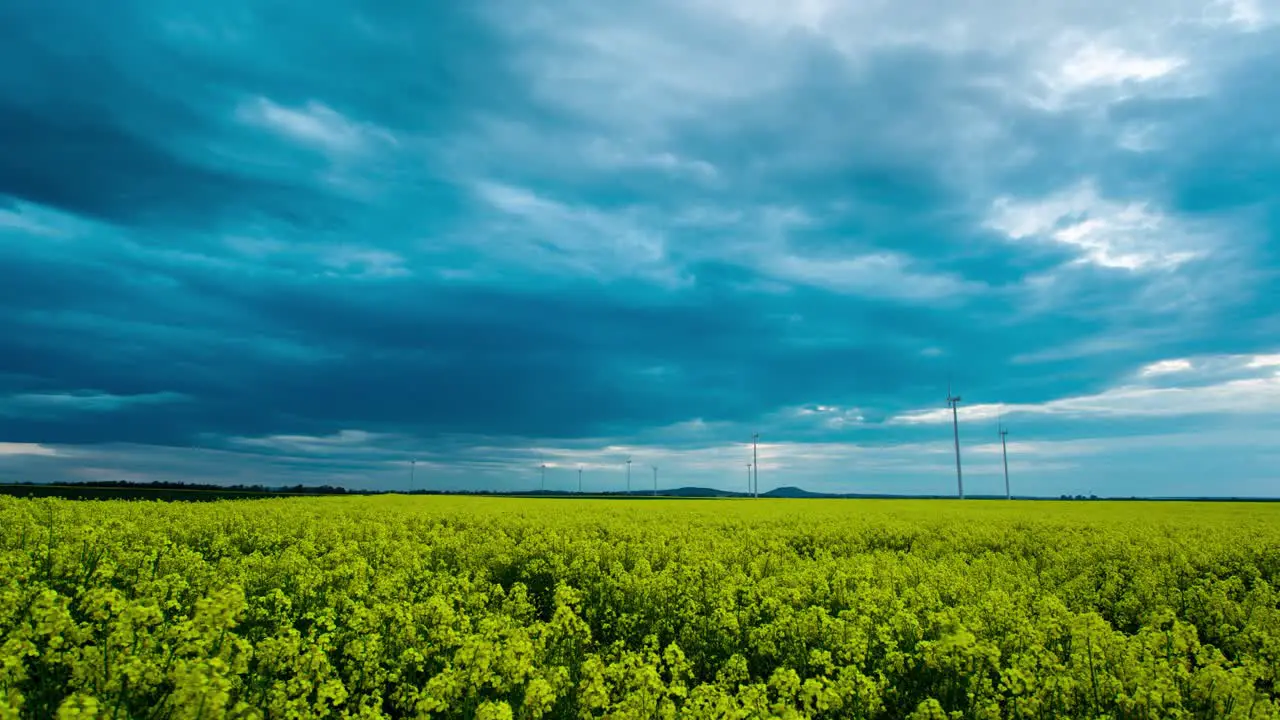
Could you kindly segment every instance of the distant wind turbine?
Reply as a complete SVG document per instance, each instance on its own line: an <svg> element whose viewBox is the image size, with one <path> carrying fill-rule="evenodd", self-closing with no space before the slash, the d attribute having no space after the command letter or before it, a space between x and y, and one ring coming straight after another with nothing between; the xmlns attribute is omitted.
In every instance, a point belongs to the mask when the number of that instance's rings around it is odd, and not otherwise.
<svg viewBox="0 0 1280 720"><path fill-rule="evenodd" d="M630 469L632 460L629 456L626 461L626 486L627 494L629 495L631 491Z"/></svg>
<svg viewBox="0 0 1280 720"><path fill-rule="evenodd" d="M947 402L953 412L953 427L955 451L956 469L959 499L964 500L964 493L961 466L960 448L958 438L958 412L957 408L962 399L960 396L952 394L951 384L949 380L947 391Z"/></svg>
<svg viewBox="0 0 1280 720"><path fill-rule="evenodd" d="M1002 451L1004 471L1004 475L1006 490L1006 499L1010 501L1011 497L1007 455L1007 448L1006 437L1009 431L1003 426L1002 419L998 415L998 432L1000 436L1002 444Z"/></svg>
<svg viewBox="0 0 1280 720"><path fill-rule="evenodd" d="M758 498L758 445L759 433L757 432L752 435L753 445L753 484L752 493L754 498Z"/></svg>
<svg viewBox="0 0 1280 720"><path fill-rule="evenodd" d="M657 465L652 466L653 472L654 483L653 488L653 494L656 498L657 493L658 467Z"/></svg>
<svg viewBox="0 0 1280 720"><path fill-rule="evenodd" d="M541 474L541 491L545 493L545 484L546 464L544 463L540 466Z"/></svg>
<svg viewBox="0 0 1280 720"><path fill-rule="evenodd" d="M581 465L578 469L578 491L580 495L582 492L582 487L583 469Z"/></svg>

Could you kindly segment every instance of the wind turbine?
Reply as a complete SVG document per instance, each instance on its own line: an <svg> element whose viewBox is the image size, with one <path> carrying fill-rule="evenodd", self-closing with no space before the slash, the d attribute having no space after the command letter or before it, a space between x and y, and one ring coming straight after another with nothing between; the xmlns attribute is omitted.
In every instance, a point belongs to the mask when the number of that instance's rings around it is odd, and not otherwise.
<svg viewBox="0 0 1280 720"><path fill-rule="evenodd" d="M580 495L582 492L582 487L583 469L581 465L578 469L578 491Z"/></svg>
<svg viewBox="0 0 1280 720"><path fill-rule="evenodd" d="M752 435L753 445L753 461L752 465L753 473L753 482L752 493L754 498L758 498L758 443L759 433L757 432Z"/></svg>
<svg viewBox="0 0 1280 720"><path fill-rule="evenodd" d="M657 490L658 468L656 465L652 465L654 482L653 490L653 494L656 498L657 494Z"/></svg>
<svg viewBox="0 0 1280 720"><path fill-rule="evenodd" d="M960 448L958 438L958 412L957 407L962 399L960 396L952 394L951 384L948 380L947 395L947 403L953 411L953 425L958 493L959 499L964 500L964 492L961 465Z"/></svg>
<svg viewBox="0 0 1280 720"><path fill-rule="evenodd" d="M630 476L630 468L632 460L629 456L626 461L626 484L627 494L629 495L631 491Z"/></svg>
<svg viewBox="0 0 1280 720"><path fill-rule="evenodd" d="M544 463L540 466L541 474L541 491L545 493L545 482L546 464Z"/></svg>
<svg viewBox="0 0 1280 720"><path fill-rule="evenodd" d="M1006 490L1006 499L1011 501L1007 455L1007 450L1006 437L1008 433L1007 429L1002 425L1002 418L998 417L998 432L1000 436L1002 444L1002 451L1004 470L1004 475Z"/></svg>

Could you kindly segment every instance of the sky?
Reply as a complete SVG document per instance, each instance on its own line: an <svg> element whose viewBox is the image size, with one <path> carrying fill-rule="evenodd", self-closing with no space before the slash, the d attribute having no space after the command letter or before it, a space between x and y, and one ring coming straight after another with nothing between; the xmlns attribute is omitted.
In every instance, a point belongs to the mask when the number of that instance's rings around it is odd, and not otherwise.
<svg viewBox="0 0 1280 720"><path fill-rule="evenodd" d="M937 494L956 492L948 382L962 398L958 415L966 494L1004 493L999 421L1008 429L1008 466L1014 494L1280 496L1280 0L1011 1L663 0L446 3L366 0L81 3L71 10L38 0L4 0L0 15L0 480L45 482L120 480L513 490L547 488L601 491L635 485L700 486L745 490L753 433L759 433L759 490L792 484L814 491Z"/></svg>

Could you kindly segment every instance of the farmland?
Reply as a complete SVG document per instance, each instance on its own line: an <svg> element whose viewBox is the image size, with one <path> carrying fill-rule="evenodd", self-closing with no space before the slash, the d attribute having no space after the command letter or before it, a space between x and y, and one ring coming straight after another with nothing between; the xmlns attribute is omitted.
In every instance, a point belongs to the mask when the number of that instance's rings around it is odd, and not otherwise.
<svg viewBox="0 0 1280 720"><path fill-rule="evenodd" d="M1276 718L1280 651L1280 506L1271 504L946 501L595 500L382 496L238 500L205 504L0 498L0 717L234 718L675 718Z"/></svg>

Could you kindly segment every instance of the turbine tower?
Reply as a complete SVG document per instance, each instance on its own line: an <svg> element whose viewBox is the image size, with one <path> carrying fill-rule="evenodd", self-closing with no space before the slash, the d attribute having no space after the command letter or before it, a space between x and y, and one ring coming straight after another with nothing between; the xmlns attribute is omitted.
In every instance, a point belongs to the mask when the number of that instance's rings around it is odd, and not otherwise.
<svg viewBox="0 0 1280 720"><path fill-rule="evenodd" d="M758 443L759 433L757 432L752 435L753 447L753 456L752 469L753 473L752 494L754 498L758 498Z"/></svg>
<svg viewBox="0 0 1280 720"><path fill-rule="evenodd" d="M1000 436L1002 444L1002 451L1006 492L1006 499L1011 501L1007 455L1007 450L1006 437L1008 433L1007 429L1002 425L1002 420L998 420L998 432Z"/></svg>
<svg viewBox="0 0 1280 720"><path fill-rule="evenodd" d="M630 476L630 468L632 460L629 456L626 461L626 486L627 494L629 495L631 491Z"/></svg>
<svg viewBox="0 0 1280 720"><path fill-rule="evenodd" d="M653 488L653 496L657 496L658 467L656 465L652 466L653 472L653 481L654 483Z"/></svg>
<svg viewBox="0 0 1280 720"><path fill-rule="evenodd" d="M582 492L582 487L583 469L581 465L578 469L578 491L580 495Z"/></svg>
<svg viewBox="0 0 1280 720"><path fill-rule="evenodd" d="M540 466L541 482L541 492L545 492L545 484L546 464L544 463Z"/></svg>
<svg viewBox="0 0 1280 720"><path fill-rule="evenodd" d="M960 448L958 438L958 413L957 406L963 399L957 395L952 395L951 385L948 381L947 396L947 402L953 413L953 427L958 493L959 499L964 500L964 492L961 465Z"/></svg>

